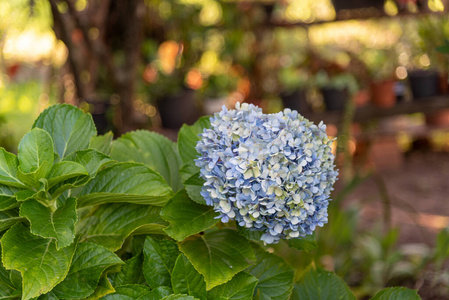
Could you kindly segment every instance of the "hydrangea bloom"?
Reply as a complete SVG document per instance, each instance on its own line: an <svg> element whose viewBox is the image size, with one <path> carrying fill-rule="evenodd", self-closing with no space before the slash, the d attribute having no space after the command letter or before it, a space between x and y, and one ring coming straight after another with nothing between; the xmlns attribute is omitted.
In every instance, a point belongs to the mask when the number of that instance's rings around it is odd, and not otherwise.
<svg viewBox="0 0 449 300"><path fill-rule="evenodd" d="M301 237L312 234L316 226L323 226L328 220L327 210L330 193L339 173L334 168L334 157L331 151L332 141L327 136L322 122L317 126L289 108L277 114L263 114L261 109L251 104L237 103L236 110L227 110L224 106L221 112L211 117L211 129L205 129L196 148L201 155L195 162L201 169L201 177L206 180L201 193L208 205L214 206L215 211L219 212L223 223L235 218L240 226L264 232L260 240L269 244L278 242L282 237L287 239Z"/></svg>

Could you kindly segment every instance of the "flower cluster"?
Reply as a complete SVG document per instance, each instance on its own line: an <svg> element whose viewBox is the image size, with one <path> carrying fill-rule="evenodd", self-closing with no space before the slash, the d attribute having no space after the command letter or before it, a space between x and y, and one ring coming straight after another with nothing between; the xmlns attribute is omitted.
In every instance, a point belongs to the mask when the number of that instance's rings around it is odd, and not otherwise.
<svg viewBox="0 0 449 300"><path fill-rule="evenodd" d="M240 226L263 232L261 240L268 244L276 243L282 238L290 239L312 234L316 226L323 226L327 221L327 211L329 196L337 177L338 173L334 168L334 157L331 151L332 141L326 135L325 126L321 123L317 126L289 108L277 114L263 114L261 109L251 104L237 103L236 110L227 110L224 106L222 111L211 117L211 129L205 129L196 148L200 156L195 162L201 169L201 176L206 180L201 193L208 205L214 206L215 211L219 212L223 223L235 218Z"/></svg>

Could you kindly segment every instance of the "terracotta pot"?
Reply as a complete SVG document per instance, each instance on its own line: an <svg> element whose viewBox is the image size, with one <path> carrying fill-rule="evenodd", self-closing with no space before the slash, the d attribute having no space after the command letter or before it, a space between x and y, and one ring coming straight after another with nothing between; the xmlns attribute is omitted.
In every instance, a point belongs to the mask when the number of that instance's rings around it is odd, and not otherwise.
<svg viewBox="0 0 449 300"><path fill-rule="evenodd" d="M449 109L445 109L445 110L440 111L426 115L426 123L429 125L439 127L444 127L449 126Z"/></svg>
<svg viewBox="0 0 449 300"><path fill-rule="evenodd" d="M449 91L448 76L448 72L440 72L439 75L439 90L441 94L447 94Z"/></svg>
<svg viewBox="0 0 449 300"><path fill-rule="evenodd" d="M370 102L370 94L368 90L367 89L363 89L358 91L357 92L354 96L354 99L353 97L356 106L358 107L362 107L366 105Z"/></svg>
<svg viewBox="0 0 449 300"><path fill-rule="evenodd" d="M396 103L396 97L394 89L395 85L395 81L390 79L391 80L387 80L376 82L371 82L371 90L372 100L375 105L382 108L388 108L393 107Z"/></svg>

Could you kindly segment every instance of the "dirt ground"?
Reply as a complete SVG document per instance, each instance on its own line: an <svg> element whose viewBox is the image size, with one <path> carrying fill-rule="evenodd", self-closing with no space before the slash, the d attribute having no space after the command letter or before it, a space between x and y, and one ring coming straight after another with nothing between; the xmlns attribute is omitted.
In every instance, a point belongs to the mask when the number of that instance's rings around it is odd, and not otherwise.
<svg viewBox="0 0 449 300"><path fill-rule="evenodd" d="M443 152L421 151L414 151L405 155L405 158L401 167L393 170L377 172L378 177L372 176L353 191L345 201L345 205L356 203L362 204L362 226L371 226L375 221L384 220L389 208L391 210L391 225L400 227L400 243L425 243L433 246L437 232L449 225L449 153ZM385 190L384 197L381 192ZM383 184L385 189L381 190Z"/></svg>

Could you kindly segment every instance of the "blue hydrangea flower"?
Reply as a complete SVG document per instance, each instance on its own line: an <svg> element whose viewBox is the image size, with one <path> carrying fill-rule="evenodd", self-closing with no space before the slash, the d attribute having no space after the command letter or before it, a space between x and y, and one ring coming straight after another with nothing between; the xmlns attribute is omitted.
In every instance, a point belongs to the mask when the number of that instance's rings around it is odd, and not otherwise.
<svg viewBox="0 0 449 300"><path fill-rule="evenodd" d="M327 208L330 201L329 197L338 174L334 164L334 156L331 152L332 141L327 136L322 122L317 126L293 110L287 109L276 114L263 114L261 109L251 104L237 103L235 110L229 110L223 107L222 111L211 117L211 129L205 129L196 147L200 155L195 164L201 168L201 177L206 180L201 193L207 203L220 213L221 222L226 222L233 219L241 226L263 232L261 240L268 244L276 243L281 239L297 238L312 234L317 226L323 226L328 220Z"/></svg>

